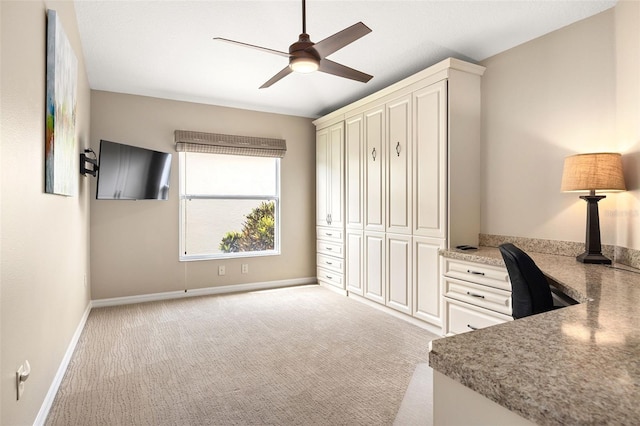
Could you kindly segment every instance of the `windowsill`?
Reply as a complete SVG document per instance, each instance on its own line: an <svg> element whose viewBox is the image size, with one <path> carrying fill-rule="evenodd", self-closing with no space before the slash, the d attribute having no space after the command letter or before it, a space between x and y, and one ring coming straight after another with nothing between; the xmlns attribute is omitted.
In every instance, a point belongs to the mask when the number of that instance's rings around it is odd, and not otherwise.
<svg viewBox="0 0 640 426"><path fill-rule="evenodd" d="M179 261L182 262L200 261L215 260L223 260L245 258L270 257L268 256L279 256L282 252L273 250L275 251L263 252L246 252L248 253L237 252L226 254L214 255L216 256L206 255L180 256Z"/></svg>

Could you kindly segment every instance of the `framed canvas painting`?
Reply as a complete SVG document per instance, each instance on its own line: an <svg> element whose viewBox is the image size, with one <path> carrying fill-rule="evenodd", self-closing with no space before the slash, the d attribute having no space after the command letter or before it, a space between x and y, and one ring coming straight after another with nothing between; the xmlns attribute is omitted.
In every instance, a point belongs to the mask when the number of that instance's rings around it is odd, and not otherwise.
<svg viewBox="0 0 640 426"><path fill-rule="evenodd" d="M47 10L47 47L46 70L46 114L45 145L45 192L55 194L70 196L76 195L78 182L76 146L77 142L75 127L76 120L77 74L78 65L76 57L55 10Z"/></svg>

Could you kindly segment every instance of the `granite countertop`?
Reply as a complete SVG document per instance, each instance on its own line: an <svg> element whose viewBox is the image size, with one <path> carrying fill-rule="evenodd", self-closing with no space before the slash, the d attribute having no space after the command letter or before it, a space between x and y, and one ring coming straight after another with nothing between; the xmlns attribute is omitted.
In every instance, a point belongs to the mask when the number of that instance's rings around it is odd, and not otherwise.
<svg viewBox="0 0 640 426"><path fill-rule="evenodd" d="M588 265L577 262L574 257L529 253L541 270L556 282L563 291L582 303L471 332L432 341L429 363L432 368L539 425L566 424L640 424L640 271L623 265ZM498 266L505 266L496 248L481 248L471 252L443 251L442 256Z"/></svg>

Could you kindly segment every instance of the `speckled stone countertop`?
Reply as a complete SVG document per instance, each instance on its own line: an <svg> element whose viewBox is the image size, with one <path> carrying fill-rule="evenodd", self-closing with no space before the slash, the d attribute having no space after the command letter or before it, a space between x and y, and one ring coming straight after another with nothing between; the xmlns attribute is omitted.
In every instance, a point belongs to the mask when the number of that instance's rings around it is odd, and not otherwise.
<svg viewBox="0 0 640 426"><path fill-rule="evenodd" d="M622 265L587 265L577 262L574 257L529 252L542 271L559 284L562 290L582 303L467 333L432 341L429 363L432 368L539 425L640 424L640 275L638 270ZM493 265L505 266L497 248L481 248L473 252L443 251L442 256Z"/></svg>

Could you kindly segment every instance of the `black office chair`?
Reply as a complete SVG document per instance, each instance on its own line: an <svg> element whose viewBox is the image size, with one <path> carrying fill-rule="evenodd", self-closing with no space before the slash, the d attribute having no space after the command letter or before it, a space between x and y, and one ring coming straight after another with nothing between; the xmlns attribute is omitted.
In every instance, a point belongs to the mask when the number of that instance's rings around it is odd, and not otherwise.
<svg viewBox="0 0 640 426"><path fill-rule="evenodd" d="M523 251L511 243L506 243L499 246L500 251L507 268L512 288L512 317L516 319L548 311L554 309L554 305L551 290L546 277L531 258Z"/></svg>

